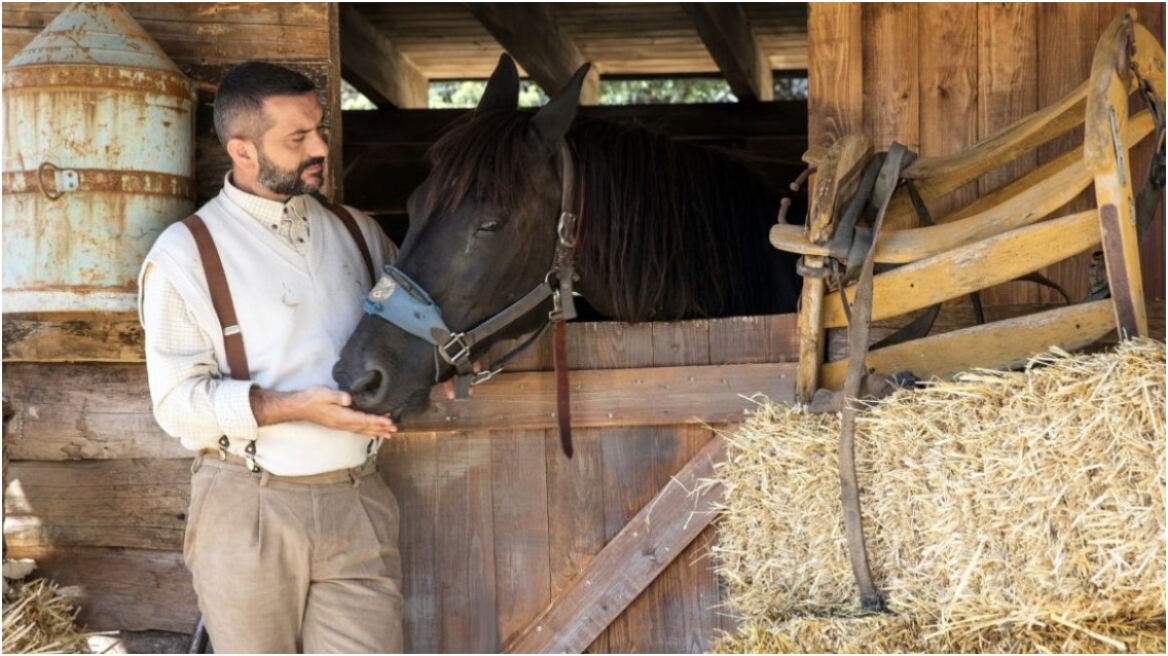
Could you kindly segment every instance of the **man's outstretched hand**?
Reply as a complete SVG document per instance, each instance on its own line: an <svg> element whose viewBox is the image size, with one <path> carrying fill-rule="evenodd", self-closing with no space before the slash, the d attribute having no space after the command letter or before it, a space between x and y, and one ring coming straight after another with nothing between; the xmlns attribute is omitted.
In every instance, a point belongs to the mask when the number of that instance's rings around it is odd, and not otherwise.
<svg viewBox="0 0 1168 656"><path fill-rule="evenodd" d="M387 416L366 413L352 408L352 398L349 393L320 386L293 392L279 392L253 387L250 396L252 408L258 425L262 426L297 420L310 421L330 428L363 434L372 438L388 437L398 430L392 419Z"/></svg>

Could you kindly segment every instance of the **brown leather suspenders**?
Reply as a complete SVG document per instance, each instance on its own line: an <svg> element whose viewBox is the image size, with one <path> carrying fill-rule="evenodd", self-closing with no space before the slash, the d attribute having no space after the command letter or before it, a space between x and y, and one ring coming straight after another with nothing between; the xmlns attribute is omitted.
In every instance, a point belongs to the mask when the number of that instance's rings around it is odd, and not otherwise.
<svg viewBox="0 0 1168 656"><path fill-rule="evenodd" d="M323 204L326 208L341 219L342 223L355 241L360 251L365 263L370 276L371 284L375 285L377 282L377 271L373 264L368 246L356 222L348 211L342 206L338 204Z"/></svg>
<svg viewBox="0 0 1168 656"><path fill-rule="evenodd" d="M250 380L250 373L240 328L236 317L229 287L218 251L206 225L198 215L191 215L182 221L194 236L209 288L213 306L219 320L223 334L229 373L235 380Z"/></svg>
<svg viewBox="0 0 1168 656"><path fill-rule="evenodd" d="M204 221L197 215L192 215L183 220L195 239L210 291L212 303L222 328L230 377L237 380L250 380L250 374L242 334L235 312L230 290L218 251ZM340 205L326 204L325 207L337 216L355 241L364 260L372 282L376 283L376 274L368 246L356 222L348 211Z"/></svg>

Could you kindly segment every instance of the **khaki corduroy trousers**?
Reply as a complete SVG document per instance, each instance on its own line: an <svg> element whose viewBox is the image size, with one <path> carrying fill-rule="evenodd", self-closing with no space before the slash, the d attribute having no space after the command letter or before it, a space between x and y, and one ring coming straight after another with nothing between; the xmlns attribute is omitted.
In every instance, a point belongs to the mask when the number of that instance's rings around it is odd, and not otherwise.
<svg viewBox="0 0 1168 656"><path fill-rule="evenodd" d="M373 461L360 468L304 477L285 477L249 472L240 462L219 460L212 454L197 455L192 470L192 493L184 546L185 561L192 574L199 605L215 653L401 653L403 649L401 575L401 560L398 548L400 513L395 497L377 473Z"/></svg>

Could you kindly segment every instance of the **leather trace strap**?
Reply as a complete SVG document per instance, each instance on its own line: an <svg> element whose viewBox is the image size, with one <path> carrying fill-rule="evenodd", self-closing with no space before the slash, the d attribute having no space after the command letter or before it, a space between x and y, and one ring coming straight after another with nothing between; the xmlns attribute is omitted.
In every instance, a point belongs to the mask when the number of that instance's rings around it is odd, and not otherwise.
<svg viewBox="0 0 1168 656"><path fill-rule="evenodd" d="M377 279L376 270L373 264L368 245L356 222L349 211L340 204L324 203L324 207L337 216L357 244L369 274L370 284L376 283Z"/></svg>
<svg viewBox="0 0 1168 656"><path fill-rule="evenodd" d="M201 217L196 214L182 220L194 237L207 280L213 306L222 328L229 374L234 380L250 380L250 373L241 330L235 312L230 290L220 256L210 233Z"/></svg>
<svg viewBox="0 0 1168 656"><path fill-rule="evenodd" d="M860 266L854 301L849 314L848 349L848 369L844 384L840 442L838 450L839 472L845 529L850 559L859 590L863 608L868 611L883 611L885 602L874 582L867 556L854 454L856 404L862 380L867 371L865 365L873 297L875 261L875 247L869 249ZM901 170L915 157L902 145L894 142L885 157L874 185L869 205L876 213L871 232L873 245L880 230L889 201L898 184ZM846 307L847 301L841 284L840 296Z"/></svg>

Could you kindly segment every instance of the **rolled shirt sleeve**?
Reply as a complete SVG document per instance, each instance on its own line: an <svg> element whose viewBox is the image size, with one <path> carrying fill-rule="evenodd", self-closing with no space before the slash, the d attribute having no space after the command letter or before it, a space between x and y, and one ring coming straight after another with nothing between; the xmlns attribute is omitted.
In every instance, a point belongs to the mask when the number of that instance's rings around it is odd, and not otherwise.
<svg viewBox="0 0 1168 656"><path fill-rule="evenodd" d="M231 441L256 439L258 428L250 403L250 390L254 383L226 378L219 369L212 340L200 327L179 292L160 270L148 263L142 274L141 321L145 331L148 377L155 418L165 432L181 440L184 446L193 450L216 448L220 437L226 435Z"/></svg>

